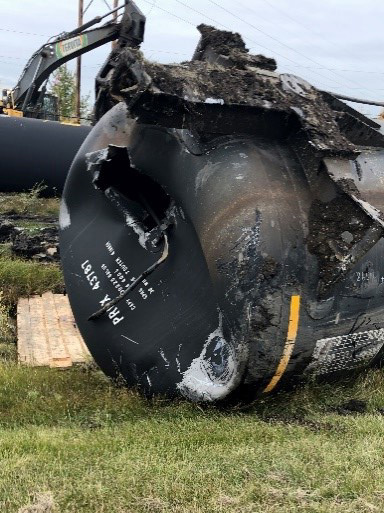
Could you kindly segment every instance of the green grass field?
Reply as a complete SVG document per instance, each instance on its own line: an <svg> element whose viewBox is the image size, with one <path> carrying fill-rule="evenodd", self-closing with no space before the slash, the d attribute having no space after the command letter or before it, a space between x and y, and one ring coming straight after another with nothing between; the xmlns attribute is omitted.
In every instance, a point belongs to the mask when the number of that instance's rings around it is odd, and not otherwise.
<svg viewBox="0 0 384 513"><path fill-rule="evenodd" d="M0 511L5 512L139 512L309 512L364 512L381 511L384 498L384 419L378 409L384 406L384 373L373 370L355 383L337 387L309 385L289 394L281 394L245 411L222 411L182 402L173 403L158 399L148 402L134 392L112 386L99 371L85 367L64 371L19 367L9 359L0 364ZM350 397L368 400L368 412L363 414L339 415L334 408ZM35 509L20 507L36 501ZM44 501L53 506L44 510Z"/></svg>
<svg viewBox="0 0 384 513"><path fill-rule="evenodd" d="M0 254L0 472L0 513L154 513L158 512L193 513L276 513L299 512L317 513L382 512L384 507L384 371L372 370L355 381L323 386L308 384L290 393L281 393L246 409L222 410L195 405L184 401L170 402L160 398L150 401L143 399L137 392L112 385L92 364L65 370L19 367L16 361L14 307L17 296L62 288L62 278L58 266L33 263L13 258L5 251ZM351 398L367 401L366 413L343 414L338 407Z"/></svg>

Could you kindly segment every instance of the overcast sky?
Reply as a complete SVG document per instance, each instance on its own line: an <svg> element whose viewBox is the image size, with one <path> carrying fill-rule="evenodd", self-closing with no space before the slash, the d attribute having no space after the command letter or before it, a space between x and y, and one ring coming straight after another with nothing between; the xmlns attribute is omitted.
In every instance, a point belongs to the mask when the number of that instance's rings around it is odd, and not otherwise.
<svg viewBox="0 0 384 513"><path fill-rule="evenodd" d="M147 17L145 40L142 48L147 58L165 63L190 59L200 35L195 27L202 22L241 33L252 53L259 53L276 58L279 72L293 73L304 78L317 87L348 95L384 101L384 32L383 28L384 4L381 0L271 0L137 0L136 3ZM0 28L0 88L13 88L30 55L55 34L76 28L78 0L0 0L1 23ZM110 45L90 52L83 57L83 73L82 94L93 93L93 80L98 69L109 53ZM85 15L85 21L107 12L113 0L93 0ZM359 110L373 116L382 109L360 106ZM90 0L83 0L86 7ZM71 60L70 67L75 66Z"/></svg>

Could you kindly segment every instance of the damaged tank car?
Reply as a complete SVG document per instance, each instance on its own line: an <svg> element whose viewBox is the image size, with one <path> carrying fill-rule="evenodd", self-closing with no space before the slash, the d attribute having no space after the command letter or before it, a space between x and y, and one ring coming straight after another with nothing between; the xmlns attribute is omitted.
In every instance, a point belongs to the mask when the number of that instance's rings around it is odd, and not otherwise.
<svg viewBox="0 0 384 513"><path fill-rule="evenodd" d="M169 66L146 61L136 45L117 47L99 78L97 111L99 119L74 159L65 187L60 213L61 255L68 293L78 326L94 358L108 376L122 377L127 385L137 387L146 395L183 396L194 401L252 400L310 375L333 378L380 362L384 343L384 256L383 225L384 137L373 122L331 95L323 93L296 76L277 73L274 60L249 53L239 35L202 25L200 42L191 61Z"/></svg>

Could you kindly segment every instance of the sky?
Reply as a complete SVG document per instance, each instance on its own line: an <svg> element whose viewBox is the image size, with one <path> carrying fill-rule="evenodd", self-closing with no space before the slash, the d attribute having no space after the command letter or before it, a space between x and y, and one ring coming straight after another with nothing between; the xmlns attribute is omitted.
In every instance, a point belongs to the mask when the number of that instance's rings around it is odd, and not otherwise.
<svg viewBox="0 0 384 513"><path fill-rule="evenodd" d="M200 36L195 26L201 23L213 25L218 28L240 32L252 53L261 53L277 60L279 72L295 74L305 79L318 88L356 97L380 101L384 101L384 32L383 28L384 2L379 0L266 0L135 0L138 6L147 17L145 40L141 48L148 59L165 63L178 62L190 59ZM53 35L74 29L77 24L78 0L0 0L0 88L14 87L29 57ZM82 95L90 94L93 99L94 78L103 61L107 58L110 48L109 44L82 56ZM84 21L106 13L113 0L84 0L85 7L92 2L85 14ZM374 118L382 109L354 104L357 109ZM74 69L74 61L70 61L69 67Z"/></svg>

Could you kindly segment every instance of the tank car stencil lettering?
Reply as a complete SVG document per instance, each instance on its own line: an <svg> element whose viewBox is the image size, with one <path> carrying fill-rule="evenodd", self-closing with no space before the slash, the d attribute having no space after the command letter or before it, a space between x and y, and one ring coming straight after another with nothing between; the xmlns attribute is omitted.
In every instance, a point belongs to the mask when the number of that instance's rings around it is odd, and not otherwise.
<svg viewBox="0 0 384 513"><path fill-rule="evenodd" d="M82 270L83 269L84 274L86 277L91 287L94 291L100 288L100 282L98 278L93 270L92 266L89 262L89 260L85 260L81 265Z"/></svg>

